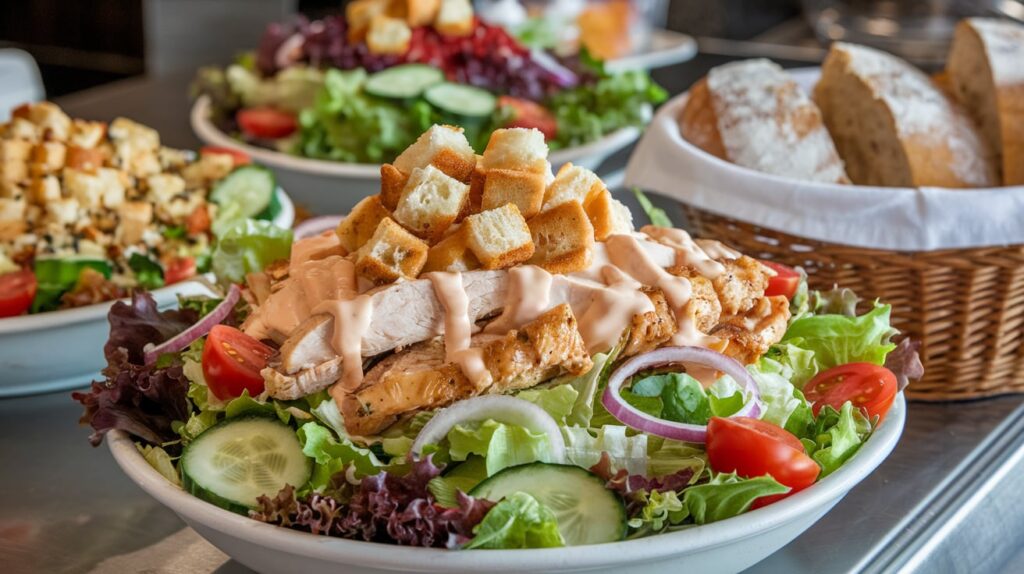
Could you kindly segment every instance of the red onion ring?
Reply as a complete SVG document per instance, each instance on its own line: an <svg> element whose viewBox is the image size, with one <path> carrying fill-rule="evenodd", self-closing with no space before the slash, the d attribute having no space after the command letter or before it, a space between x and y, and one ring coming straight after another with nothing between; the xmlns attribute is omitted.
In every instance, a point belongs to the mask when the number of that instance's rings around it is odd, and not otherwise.
<svg viewBox="0 0 1024 574"><path fill-rule="evenodd" d="M240 290L237 285L232 284L223 300L209 313L203 317L196 323L180 333L158 345L147 348L144 353L144 365L150 365L155 363L161 354L177 352L189 346L192 342L205 335L216 325L224 321L240 299Z"/></svg>
<svg viewBox="0 0 1024 574"><path fill-rule="evenodd" d="M760 415L759 390L756 382L741 363L716 351L700 347L681 346L677 347L665 347L631 358L612 373L602 397L602 404L610 414L627 426L651 434L675 440L696 443L706 443L706 426L674 422L656 418L633 407L621 397L622 386L630 377L647 368L679 363L693 363L713 368L730 376L754 396L734 416L756 417Z"/></svg>
<svg viewBox="0 0 1024 574"><path fill-rule="evenodd" d="M332 216L319 216L308 219L296 225L293 231L295 241L315 236L328 230L336 228L344 216L337 215Z"/></svg>

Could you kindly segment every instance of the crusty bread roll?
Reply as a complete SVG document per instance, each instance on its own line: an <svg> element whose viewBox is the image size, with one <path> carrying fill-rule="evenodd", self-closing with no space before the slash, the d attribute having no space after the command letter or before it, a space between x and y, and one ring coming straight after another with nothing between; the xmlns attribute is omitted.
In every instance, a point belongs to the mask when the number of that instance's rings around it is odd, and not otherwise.
<svg viewBox="0 0 1024 574"><path fill-rule="evenodd" d="M689 97L680 117L681 135L693 144L718 157L755 170L777 175L815 181L848 183L842 162L828 133L823 125L820 112L812 101L778 65L763 58L726 64L715 68L690 90Z"/></svg>
<svg viewBox="0 0 1024 574"><path fill-rule="evenodd" d="M834 43L823 65L821 78L813 94L852 180L857 184L887 186L987 187L997 183L994 157L963 110L951 101L925 74L899 58L871 48L843 43Z"/></svg>
<svg viewBox="0 0 1024 574"><path fill-rule="evenodd" d="M1024 185L1024 26L1001 20L975 18L961 21L956 29L947 64L947 72L953 93L970 112L981 127L982 134L999 159L1004 185Z"/></svg>

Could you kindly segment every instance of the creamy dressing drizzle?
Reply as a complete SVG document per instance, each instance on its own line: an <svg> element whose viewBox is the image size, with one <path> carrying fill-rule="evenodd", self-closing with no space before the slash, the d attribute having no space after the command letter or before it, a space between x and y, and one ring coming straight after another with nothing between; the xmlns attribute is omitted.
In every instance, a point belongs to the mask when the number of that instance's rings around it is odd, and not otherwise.
<svg viewBox="0 0 1024 574"><path fill-rule="evenodd" d="M484 332L490 334L504 334L533 320L549 309L553 279L552 274L540 267L532 265L525 265L518 267L511 268L508 273L508 289L502 314L485 328Z"/></svg>
<svg viewBox="0 0 1024 574"><path fill-rule="evenodd" d="M721 257L709 254L685 231L681 229L661 227L648 225L641 228L642 232L657 242L672 248L676 251L677 265L693 266L702 275L710 279L714 279L725 272L725 267L714 259ZM714 242L719 246L725 248L720 243Z"/></svg>
<svg viewBox="0 0 1024 574"><path fill-rule="evenodd" d="M469 381L478 388L484 388L490 385L492 377L483 360L483 352L481 348L474 348L470 346L473 325L469 315L469 302L460 272L433 272L425 275L431 282L435 294L445 311L444 326L444 337L446 361L458 365Z"/></svg>
<svg viewBox="0 0 1024 574"><path fill-rule="evenodd" d="M348 300L337 300L323 301L314 308L313 313L329 313L334 318L334 324L331 342L333 348L342 358L342 375L338 382L343 390L352 391L359 387L363 380L362 357L362 338L369 326L373 315L373 306L371 296L363 294Z"/></svg>
<svg viewBox="0 0 1024 574"><path fill-rule="evenodd" d="M614 266L606 265L601 272L607 286L596 291L594 296L578 321L580 334L591 354L607 351L616 345L626 327L631 324L635 315L649 312L654 310L653 302L639 289L643 286Z"/></svg>

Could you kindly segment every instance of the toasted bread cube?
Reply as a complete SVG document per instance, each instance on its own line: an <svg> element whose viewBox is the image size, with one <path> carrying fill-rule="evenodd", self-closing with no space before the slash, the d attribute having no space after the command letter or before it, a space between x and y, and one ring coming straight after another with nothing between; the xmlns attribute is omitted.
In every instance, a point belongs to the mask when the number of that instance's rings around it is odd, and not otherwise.
<svg viewBox="0 0 1024 574"><path fill-rule="evenodd" d="M584 208L593 226L595 239L599 241L605 241L610 235L631 233L634 229L631 212L625 205L613 198L609 190L605 189L588 201Z"/></svg>
<svg viewBox="0 0 1024 574"><path fill-rule="evenodd" d="M111 168L101 168L97 170L97 175L100 179L102 191L102 202L104 207L111 209L119 207L125 201L127 179L122 172ZM179 180L182 179L177 176L170 176Z"/></svg>
<svg viewBox="0 0 1024 574"><path fill-rule="evenodd" d="M165 205L170 204L174 197L184 192L186 188L186 182L182 177L174 174L160 173L146 178L149 199L153 202L159 205Z"/></svg>
<svg viewBox="0 0 1024 574"><path fill-rule="evenodd" d="M103 190L102 182L98 174L91 174L71 168L66 168L63 173L63 179L65 188L69 197L76 199L80 205L86 209L92 209L97 208L102 204Z"/></svg>
<svg viewBox="0 0 1024 574"><path fill-rule="evenodd" d="M380 171L381 175L381 188L380 199L384 207L393 211L398 205L399 200L407 182L410 177L391 164L383 164Z"/></svg>
<svg viewBox="0 0 1024 574"><path fill-rule="evenodd" d="M119 208L120 220L116 233L119 243L123 245L130 245L139 243L142 239L144 233L149 226L153 219L153 208L150 203L143 201L124 202Z"/></svg>
<svg viewBox="0 0 1024 574"><path fill-rule="evenodd" d="M44 174L54 173L63 168L65 164L67 151L66 146L62 143L54 141L47 141L36 145L33 149L32 158L32 162L37 165L39 170Z"/></svg>
<svg viewBox="0 0 1024 574"><path fill-rule="evenodd" d="M484 269L496 269L505 268L530 259L534 252L534 245L527 224L515 204L510 203L501 207L468 216L462 224L466 227L467 241L470 249Z"/></svg>
<svg viewBox="0 0 1024 574"><path fill-rule="evenodd" d="M25 118L35 125L42 139L50 141L67 141L71 131L71 118L58 106L51 102L44 101L23 106L19 109L18 115Z"/></svg>
<svg viewBox="0 0 1024 574"><path fill-rule="evenodd" d="M351 43L361 43L365 38L371 22L374 17L385 14L388 4L388 0L356 0L346 5L345 9L346 19L348 26L348 38Z"/></svg>
<svg viewBox="0 0 1024 574"><path fill-rule="evenodd" d="M529 225L536 251L529 263L540 266L553 273L570 273L587 268L591 261L594 242L594 230L582 206L577 202L573 201L544 212L531 219Z"/></svg>
<svg viewBox="0 0 1024 574"><path fill-rule="evenodd" d="M76 119L72 121L71 131L68 141L69 146L73 146L85 149L92 149L99 145L103 139L106 133L106 124L102 122L90 121Z"/></svg>
<svg viewBox="0 0 1024 574"><path fill-rule="evenodd" d="M546 191L546 187L543 175L535 172L500 169L492 169L487 172L481 202L481 209L486 210L496 208L508 203L516 204L524 218L528 219L540 212Z"/></svg>
<svg viewBox="0 0 1024 574"><path fill-rule="evenodd" d="M605 186L598 176L588 169L566 163L559 171L554 180L548 188L544 203L543 210L550 209L569 201L576 201L584 205L603 190Z"/></svg>
<svg viewBox="0 0 1024 574"><path fill-rule="evenodd" d="M462 128L444 125L435 125L418 137L417 141L400 154L394 161L394 167L406 174L411 174L414 169L433 165L448 175L461 182L468 183L476 164L476 155L464 134Z"/></svg>
<svg viewBox="0 0 1024 574"><path fill-rule="evenodd" d="M476 155L476 164L470 178L470 198L468 203L466 215L480 212L482 203L482 198L486 180L486 172L482 166L482 156Z"/></svg>
<svg viewBox="0 0 1024 574"><path fill-rule="evenodd" d="M61 198L61 189L60 182L56 176L52 175L47 175L42 177L33 179L29 189L30 200L37 205L46 206L49 202L57 200Z"/></svg>
<svg viewBox="0 0 1024 574"><path fill-rule="evenodd" d="M366 38L366 43L371 53L377 54L403 55L408 49L411 38L411 29L403 19L394 18L383 15L377 15L372 18Z"/></svg>
<svg viewBox="0 0 1024 574"><path fill-rule="evenodd" d="M118 143L129 143L134 150L142 150L157 151L160 146L159 133L152 128L126 118L120 117L114 120L110 125L108 131L110 139Z"/></svg>
<svg viewBox="0 0 1024 574"><path fill-rule="evenodd" d="M25 217L25 212L27 207L27 203L23 197L11 198L0 198L0 222L6 223L22 221Z"/></svg>
<svg viewBox="0 0 1024 574"><path fill-rule="evenodd" d="M354 252L364 245L374 234L382 220L389 217L390 213L383 205L379 194L362 199L339 224L336 231L342 246L349 252Z"/></svg>
<svg viewBox="0 0 1024 574"><path fill-rule="evenodd" d="M543 173L549 170L549 165L547 161L548 149L543 133L536 129L516 128L502 128L494 131L483 154L483 166L485 170L498 169L521 170Z"/></svg>
<svg viewBox="0 0 1024 574"><path fill-rule="evenodd" d="M480 264L469 248L468 241L468 227L460 226L458 230L430 248L423 272L441 271L458 272L468 271L479 268Z"/></svg>
<svg viewBox="0 0 1024 574"><path fill-rule="evenodd" d="M30 141L20 140L0 140L0 162L16 161L25 163L29 162L33 151L33 146Z"/></svg>
<svg viewBox="0 0 1024 574"><path fill-rule="evenodd" d="M424 168L417 168L412 173L394 212L394 219L418 236L433 241L441 238L444 232L457 218L462 212L468 200L469 186L447 175L432 165L428 165Z"/></svg>
<svg viewBox="0 0 1024 574"><path fill-rule="evenodd" d="M34 124L25 117L12 117L10 121L6 126L4 135L7 139L22 140L31 143L35 143L40 141L41 130Z"/></svg>
<svg viewBox="0 0 1024 574"><path fill-rule="evenodd" d="M389 217L385 217L378 226L370 240L356 252L356 272L378 284L392 282L402 277L414 278L420 273L427 259L428 248L427 244L407 231Z"/></svg>
<svg viewBox="0 0 1024 574"><path fill-rule="evenodd" d="M468 35L473 30L474 18L474 12L470 0L441 0L440 6L434 26L437 31L446 36L460 37Z"/></svg>
<svg viewBox="0 0 1024 574"><path fill-rule="evenodd" d="M440 5L440 0L391 0L388 6L388 15L391 16L404 19L410 27L416 27L429 25L434 21L437 16Z"/></svg>
<svg viewBox="0 0 1024 574"><path fill-rule="evenodd" d="M22 182L28 178L29 174L28 163L18 160L2 160L0 163L0 182L13 184Z"/></svg>
<svg viewBox="0 0 1024 574"><path fill-rule="evenodd" d="M95 173L97 169L103 166L105 155L103 148L83 148L72 145L67 147L66 166L72 168L90 173Z"/></svg>

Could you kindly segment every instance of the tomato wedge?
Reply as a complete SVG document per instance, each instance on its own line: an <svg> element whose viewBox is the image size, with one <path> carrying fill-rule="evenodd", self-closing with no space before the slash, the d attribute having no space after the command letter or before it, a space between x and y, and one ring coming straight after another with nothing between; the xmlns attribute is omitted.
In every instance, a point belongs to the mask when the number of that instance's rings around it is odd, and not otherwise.
<svg viewBox="0 0 1024 574"><path fill-rule="evenodd" d="M820 473L820 466L808 455L797 437L774 424L748 417L734 417L730 418L712 417L708 423L706 448L708 459L712 469L718 472L735 472L740 476L749 478L768 475L791 489L789 493L758 498L753 507L758 508L784 498L813 484Z"/></svg>
<svg viewBox="0 0 1024 574"><path fill-rule="evenodd" d="M200 149L200 155L226 155L231 156L234 167L251 164L252 160L250 156L244 152L227 147L211 146L205 146Z"/></svg>
<svg viewBox="0 0 1024 574"><path fill-rule="evenodd" d="M297 128L297 121L295 115L269 107L257 107L239 110L236 115L236 119L242 131L251 136L257 138L276 139L285 137L293 133Z"/></svg>
<svg viewBox="0 0 1024 574"><path fill-rule="evenodd" d="M35 296L37 288L37 281L34 273L27 268L17 271L0 275L0 318L17 316L27 312Z"/></svg>
<svg viewBox="0 0 1024 574"><path fill-rule="evenodd" d="M854 406L863 410L868 418L878 416L880 421L884 419L894 401L898 386L895 374L887 368L870 363L850 363L829 369L818 374L806 384L803 390L806 399L812 403L813 412L816 416L823 405L827 404L838 410L849 400Z"/></svg>
<svg viewBox="0 0 1024 574"><path fill-rule="evenodd" d="M538 103L525 99L508 96L501 96L498 100L499 107L506 108L511 112L511 118L506 122L505 127L534 128L542 132L547 140L553 140L557 133L557 120L550 111Z"/></svg>
<svg viewBox="0 0 1024 574"><path fill-rule="evenodd" d="M769 279L768 285L765 291L766 296L784 295L787 299L792 299L798 289L800 280L800 274L794 269L785 265L771 261L762 260L761 263L770 268L776 272L776 276Z"/></svg>
<svg viewBox="0 0 1024 574"><path fill-rule="evenodd" d="M264 391L264 381L260 371L266 367L267 361L275 350L237 329L226 325L216 325L211 329L204 346L202 357L202 367L205 380L211 391L218 399L225 400L240 396L246 389L252 397L258 395Z"/></svg>
<svg viewBox="0 0 1024 574"><path fill-rule="evenodd" d="M174 284L194 276L197 270L195 258L187 257L176 257L165 264L164 275L165 285Z"/></svg>

